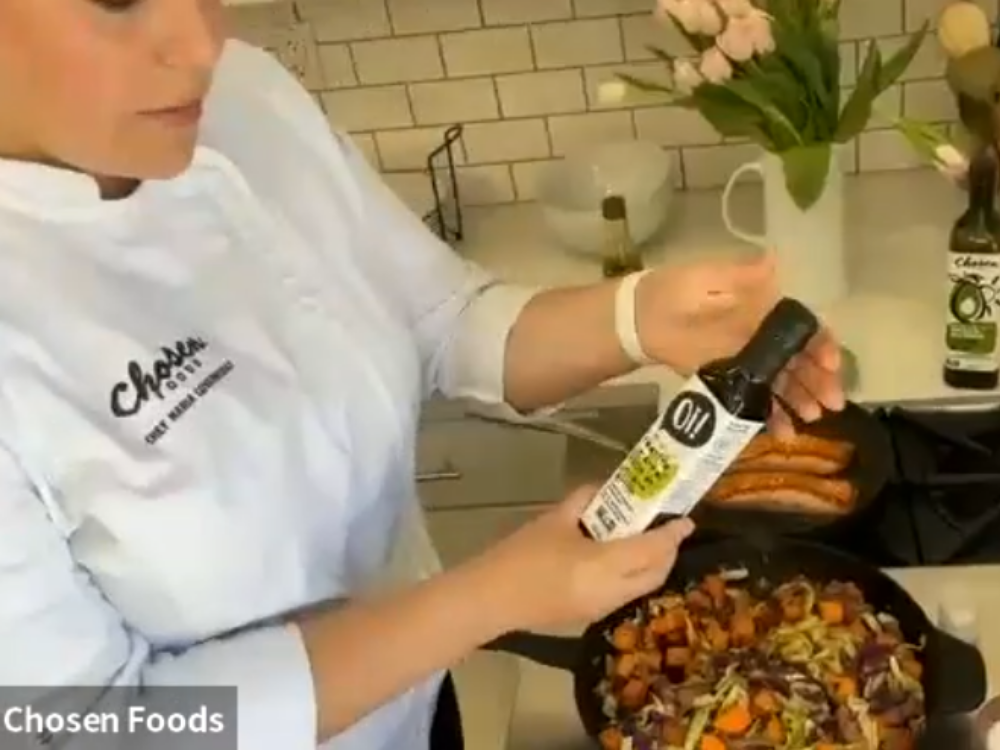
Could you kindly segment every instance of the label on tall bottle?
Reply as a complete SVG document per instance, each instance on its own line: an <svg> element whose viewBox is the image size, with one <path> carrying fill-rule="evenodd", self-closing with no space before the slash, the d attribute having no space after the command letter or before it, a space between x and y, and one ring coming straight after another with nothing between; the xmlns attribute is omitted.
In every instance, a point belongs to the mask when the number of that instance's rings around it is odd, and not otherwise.
<svg viewBox="0 0 1000 750"><path fill-rule="evenodd" d="M741 419L729 413L697 376L687 382L600 490L581 516L580 522L592 538L602 541L628 537L647 530L659 516L687 516L764 425L760 422Z"/></svg>
<svg viewBox="0 0 1000 750"><path fill-rule="evenodd" d="M998 368L997 352L1000 317L1000 254L950 252L949 257L949 280L948 313L946 331L946 367L955 371L978 372L993 372Z"/></svg>

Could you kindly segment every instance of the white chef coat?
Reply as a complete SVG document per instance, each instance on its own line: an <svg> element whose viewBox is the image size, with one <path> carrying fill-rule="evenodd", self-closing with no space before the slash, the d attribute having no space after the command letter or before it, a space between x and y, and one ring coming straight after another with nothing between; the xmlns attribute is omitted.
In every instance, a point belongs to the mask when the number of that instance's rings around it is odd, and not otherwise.
<svg viewBox="0 0 1000 750"><path fill-rule="evenodd" d="M309 667L297 627L279 623L228 632L321 600L358 594L376 584L387 568L426 574L434 561L415 500L414 443L421 400L433 392L501 402L503 354L508 331L533 291L499 284L455 255L394 197L345 139L334 135L309 96L269 55L239 42L228 43L208 104L200 145L190 168L175 180L146 182L129 199L101 202L92 179L35 164L0 160L0 685L237 685L240 750L304 750L315 747L315 711ZM425 749L439 677L388 704L326 744L335 750ZM77 736L67 750L92 746Z"/></svg>

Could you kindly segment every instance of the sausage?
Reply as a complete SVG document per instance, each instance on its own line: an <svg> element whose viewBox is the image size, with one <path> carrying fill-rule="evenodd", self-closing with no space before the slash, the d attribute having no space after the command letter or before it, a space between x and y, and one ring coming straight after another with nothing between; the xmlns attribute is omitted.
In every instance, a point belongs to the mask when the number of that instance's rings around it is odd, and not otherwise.
<svg viewBox="0 0 1000 750"><path fill-rule="evenodd" d="M790 472L826 476L835 474L846 467L838 461L827 457L804 453L798 454L788 454L780 452L769 452L746 459L738 458L730 467L731 472L761 471L766 472Z"/></svg>
<svg viewBox="0 0 1000 750"><path fill-rule="evenodd" d="M757 505L773 507L777 510L825 513L841 513L849 511L857 493L854 487L848 480L786 472L738 472L725 475L715 484L706 496L707 501L730 505Z"/></svg>
<svg viewBox="0 0 1000 750"><path fill-rule="evenodd" d="M786 457L805 455L823 459L830 464L835 464L839 470L847 466L853 457L855 447L849 442L798 432L790 439L782 439L767 433L756 436L744 449L736 462L758 460L769 454Z"/></svg>

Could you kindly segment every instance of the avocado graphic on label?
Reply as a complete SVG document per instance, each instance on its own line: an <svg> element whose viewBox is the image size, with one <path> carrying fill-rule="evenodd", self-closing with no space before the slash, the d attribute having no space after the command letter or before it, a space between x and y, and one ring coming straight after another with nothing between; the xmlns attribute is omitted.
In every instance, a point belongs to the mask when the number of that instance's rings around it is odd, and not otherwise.
<svg viewBox="0 0 1000 750"><path fill-rule="evenodd" d="M988 311L988 305L983 289L973 281L968 279L959 279L954 285L949 297L949 308L952 315L959 321L963 323L974 322L981 319Z"/></svg>
<svg viewBox="0 0 1000 750"><path fill-rule="evenodd" d="M677 462L650 441L642 441L620 469L620 476L632 496L640 500L653 500L667 487L677 474Z"/></svg>

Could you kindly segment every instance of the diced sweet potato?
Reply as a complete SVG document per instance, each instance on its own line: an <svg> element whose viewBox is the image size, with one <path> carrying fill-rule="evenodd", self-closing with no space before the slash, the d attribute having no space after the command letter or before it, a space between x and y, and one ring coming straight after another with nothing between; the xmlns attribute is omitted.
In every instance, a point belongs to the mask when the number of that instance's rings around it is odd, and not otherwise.
<svg viewBox="0 0 1000 750"><path fill-rule="evenodd" d="M639 626L630 622L626 622L618 625L614 630L612 636L612 644L619 652L628 652L637 650L641 641L641 630Z"/></svg>

